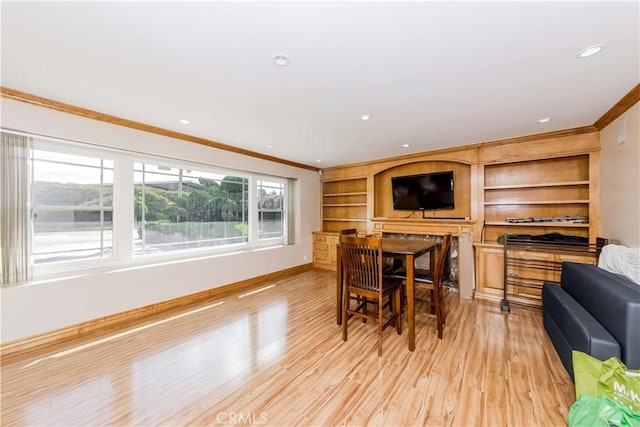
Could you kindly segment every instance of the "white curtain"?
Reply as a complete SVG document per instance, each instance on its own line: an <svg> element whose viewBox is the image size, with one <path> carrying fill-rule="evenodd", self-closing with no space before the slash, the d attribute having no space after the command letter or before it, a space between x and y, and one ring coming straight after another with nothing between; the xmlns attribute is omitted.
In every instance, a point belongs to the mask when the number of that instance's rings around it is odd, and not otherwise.
<svg viewBox="0 0 640 427"><path fill-rule="evenodd" d="M26 282L31 279L31 233L29 180L30 182L29 157L31 145L31 138L3 132L0 153L0 282L3 286Z"/></svg>
<svg viewBox="0 0 640 427"><path fill-rule="evenodd" d="M287 228L287 238L285 244L290 245L295 244L296 239L295 230L296 215L295 202L298 198L296 194L297 190L297 179L288 178L286 188L286 202Z"/></svg>

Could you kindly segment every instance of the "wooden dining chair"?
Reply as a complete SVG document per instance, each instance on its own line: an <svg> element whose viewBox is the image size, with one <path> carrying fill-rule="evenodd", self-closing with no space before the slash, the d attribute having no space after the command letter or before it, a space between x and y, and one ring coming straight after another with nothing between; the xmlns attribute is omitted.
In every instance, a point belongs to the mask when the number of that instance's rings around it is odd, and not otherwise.
<svg viewBox="0 0 640 427"><path fill-rule="evenodd" d="M345 275L342 317L343 341L347 341L348 331L348 321L351 315L377 322L378 344L378 356L382 356L382 331L392 322L396 325L397 333L402 334L402 328L400 310L400 280L383 275L382 240L376 237L357 237L340 235L340 242L341 253ZM373 301L377 304L375 313L369 314L366 309L367 303L357 304L354 310L351 306L351 295L359 296L368 301ZM383 301L385 297L389 298L392 294L391 314L386 320L383 315L384 309Z"/></svg>
<svg viewBox="0 0 640 427"><path fill-rule="evenodd" d="M348 229L344 229L340 230L340 235L349 236L357 236L358 232L357 228L350 228ZM364 301L365 304L364 309L366 312L367 308L367 299L362 297L359 295L358 295L351 296L352 299L357 301L358 307L357 309L360 309L360 304ZM362 319L363 323L366 323L366 319L364 318Z"/></svg>
<svg viewBox="0 0 640 427"><path fill-rule="evenodd" d="M433 271L429 270L419 269L414 269L414 292L419 289L424 289L429 291L431 299L427 300L413 297L415 302L426 302L429 308L428 315L436 319L438 339L443 339L443 328L445 323L446 311L445 299L443 294L442 281L444 268L451 241L451 233L446 233L443 237L438 257ZM393 277L402 280L406 285L406 268L402 267L394 272Z"/></svg>

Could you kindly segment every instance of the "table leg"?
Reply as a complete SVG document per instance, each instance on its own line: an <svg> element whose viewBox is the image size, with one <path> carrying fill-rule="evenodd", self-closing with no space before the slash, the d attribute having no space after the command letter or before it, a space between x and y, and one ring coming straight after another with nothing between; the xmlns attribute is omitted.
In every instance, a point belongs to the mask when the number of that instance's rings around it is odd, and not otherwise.
<svg viewBox="0 0 640 427"><path fill-rule="evenodd" d="M407 291L407 306L408 328L408 346L410 351L414 351L415 347L415 317L414 296L415 292L414 287L414 255L409 253L406 257L406 269L407 277L406 281Z"/></svg>
<svg viewBox="0 0 640 427"><path fill-rule="evenodd" d="M435 251L436 246L433 246L428 253L429 254L430 268L431 272L435 271L436 258ZM435 297L434 296L434 292L436 291L431 291L431 295L430 295L432 303L430 305L430 312L431 314L435 314L435 306L433 303Z"/></svg>
<svg viewBox="0 0 640 427"><path fill-rule="evenodd" d="M343 279L342 266L340 248L336 246L336 295L337 317L337 325L342 325L342 309Z"/></svg>
<svg viewBox="0 0 640 427"><path fill-rule="evenodd" d="M430 269L431 271L435 271L436 260L435 247L434 245L429 252L429 257Z"/></svg>

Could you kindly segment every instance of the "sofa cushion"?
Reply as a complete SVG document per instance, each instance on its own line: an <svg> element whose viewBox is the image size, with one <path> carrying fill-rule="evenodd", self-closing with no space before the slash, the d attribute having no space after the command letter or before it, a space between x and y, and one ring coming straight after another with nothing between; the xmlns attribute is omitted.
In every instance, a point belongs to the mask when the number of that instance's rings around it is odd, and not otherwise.
<svg viewBox="0 0 640 427"><path fill-rule="evenodd" d="M565 262L562 266L561 287L597 320L620 344L622 361L631 369L640 369L640 287L622 276L614 274L592 265Z"/></svg>
<svg viewBox="0 0 640 427"><path fill-rule="evenodd" d="M579 350L599 359L604 360L614 356L619 358L621 353L620 345L612 335L562 288L554 284L545 283L542 290L543 318L545 328L569 374L573 378L571 350Z"/></svg>
<svg viewBox="0 0 640 427"><path fill-rule="evenodd" d="M572 350L571 345L563 334L560 328L553 318L549 311L543 310L543 324L546 331L553 344L556 351L559 356L564 367L573 380L574 376L572 364Z"/></svg>

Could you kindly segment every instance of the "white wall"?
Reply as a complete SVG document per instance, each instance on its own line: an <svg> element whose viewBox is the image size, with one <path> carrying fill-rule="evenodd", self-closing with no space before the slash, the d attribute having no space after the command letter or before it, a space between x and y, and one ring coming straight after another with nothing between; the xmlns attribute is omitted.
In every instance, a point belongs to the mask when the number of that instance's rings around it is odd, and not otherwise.
<svg viewBox="0 0 640 427"><path fill-rule="evenodd" d="M640 247L640 102L622 114L626 122L626 141L621 144L617 144L617 119L602 130L600 134L601 150L601 195L600 199L601 221L601 236L616 240L621 244L631 247Z"/></svg>
<svg viewBox="0 0 640 427"><path fill-rule="evenodd" d="M312 231L320 229L320 179L318 173L221 150L104 123L2 98L0 102L2 127L73 140L88 142L110 147L166 156L179 159L299 179L299 196L296 219L296 245L231 254L212 256L189 260L89 274L11 287L0 288L1 324L1 342L6 342L150 304L175 298L310 262L312 255Z"/></svg>

